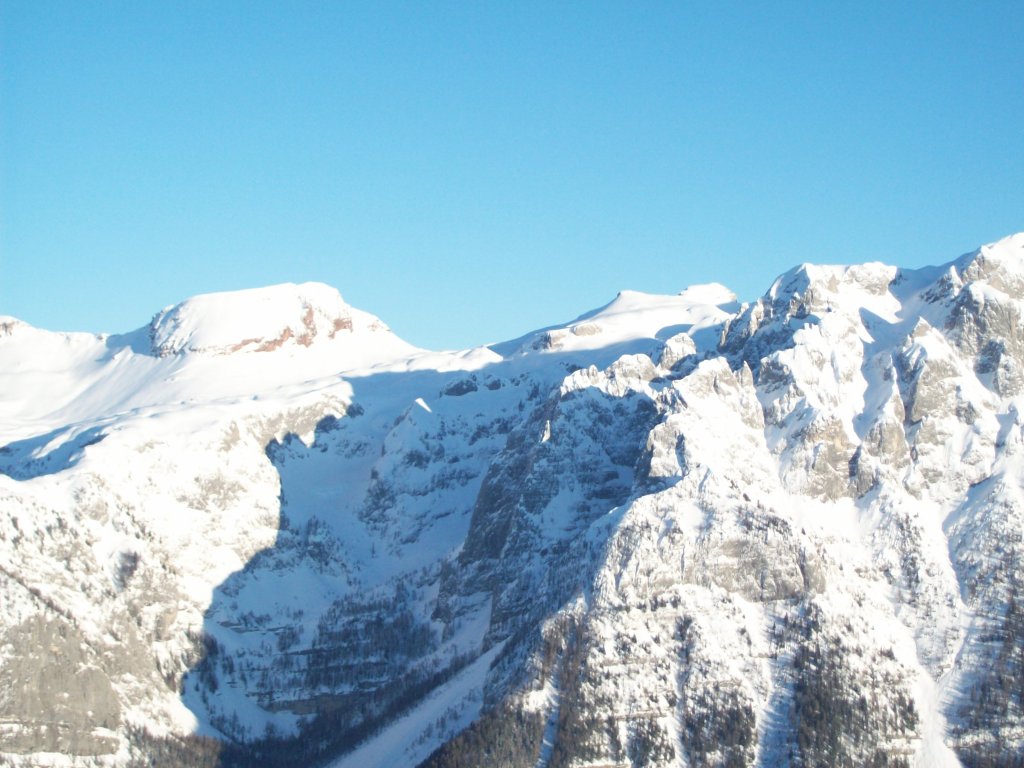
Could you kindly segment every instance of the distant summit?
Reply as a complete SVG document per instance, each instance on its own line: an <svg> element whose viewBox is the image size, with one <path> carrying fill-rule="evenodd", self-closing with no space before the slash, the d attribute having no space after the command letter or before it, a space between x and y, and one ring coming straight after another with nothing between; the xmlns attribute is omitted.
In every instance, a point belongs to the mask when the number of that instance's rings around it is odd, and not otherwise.
<svg viewBox="0 0 1024 768"><path fill-rule="evenodd" d="M310 282L301 284L285 283L264 288L200 295L165 309L156 315L150 326L154 354L163 357L188 352L220 355L239 353L268 352L287 347L306 347L358 332L389 332L388 327L376 317L348 306L336 289L321 283Z"/></svg>

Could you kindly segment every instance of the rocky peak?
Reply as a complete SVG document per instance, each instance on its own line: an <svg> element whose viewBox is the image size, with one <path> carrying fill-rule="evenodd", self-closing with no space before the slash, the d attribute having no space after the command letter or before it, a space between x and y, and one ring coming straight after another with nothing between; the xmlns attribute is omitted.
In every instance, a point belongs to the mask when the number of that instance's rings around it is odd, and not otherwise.
<svg viewBox="0 0 1024 768"><path fill-rule="evenodd" d="M961 258L957 264L962 281L966 283L980 281L997 290L1013 296L1021 296L1024 292L1024 233L1017 233L994 243L983 246L976 251Z"/></svg>

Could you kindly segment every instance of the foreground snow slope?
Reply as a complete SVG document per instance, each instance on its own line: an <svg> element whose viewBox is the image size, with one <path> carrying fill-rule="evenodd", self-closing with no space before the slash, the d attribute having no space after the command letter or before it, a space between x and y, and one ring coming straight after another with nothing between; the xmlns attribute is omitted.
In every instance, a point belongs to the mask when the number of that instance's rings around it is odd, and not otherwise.
<svg viewBox="0 0 1024 768"><path fill-rule="evenodd" d="M1024 760L1024 622L1019 600L1024 464L1020 411L1024 385L1024 235L1015 235L938 268L801 266L780 277L760 300L742 307L723 286L702 286L671 297L625 292L598 311L490 348L438 353L415 349L325 285L303 284L197 297L159 312L148 326L120 337L49 333L5 317L0 323L0 751L13 764L569 766L645 765L1014 765Z"/></svg>

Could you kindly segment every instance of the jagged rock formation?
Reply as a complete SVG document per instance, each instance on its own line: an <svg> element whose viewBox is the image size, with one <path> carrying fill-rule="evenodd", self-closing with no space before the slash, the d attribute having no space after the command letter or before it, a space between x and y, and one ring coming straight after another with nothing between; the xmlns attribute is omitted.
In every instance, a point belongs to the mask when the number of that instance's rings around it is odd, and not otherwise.
<svg viewBox="0 0 1024 768"><path fill-rule="evenodd" d="M763 298L742 307L719 285L665 297L626 293L594 314L493 347L454 353L416 351L322 285L293 286L192 299L158 314L151 325L122 337L50 334L6 318L0 325L0 382L5 388L0 455L0 754L13 764L430 766L1003 766L1024 764L1024 597L1018 565L1024 528L1024 340L1024 235L1016 235L938 268L800 266L779 278Z"/></svg>

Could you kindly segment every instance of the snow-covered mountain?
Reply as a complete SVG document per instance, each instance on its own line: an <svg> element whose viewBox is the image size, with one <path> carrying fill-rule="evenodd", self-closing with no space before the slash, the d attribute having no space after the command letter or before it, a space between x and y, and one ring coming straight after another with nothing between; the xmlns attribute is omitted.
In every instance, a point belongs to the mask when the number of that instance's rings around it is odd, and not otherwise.
<svg viewBox="0 0 1024 768"><path fill-rule="evenodd" d="M1024 766L1024 417L1024 233L932 269L906 270L879 264L797 267L749 306L716 284L665 296L625 292L600 310L500 345L457 352L416 350L325 285L304 284L196 297L158 313L149 325L121 336L53 333L0 317L0 760L13 765L325 765L333 768L407 766Z"/></svg>

